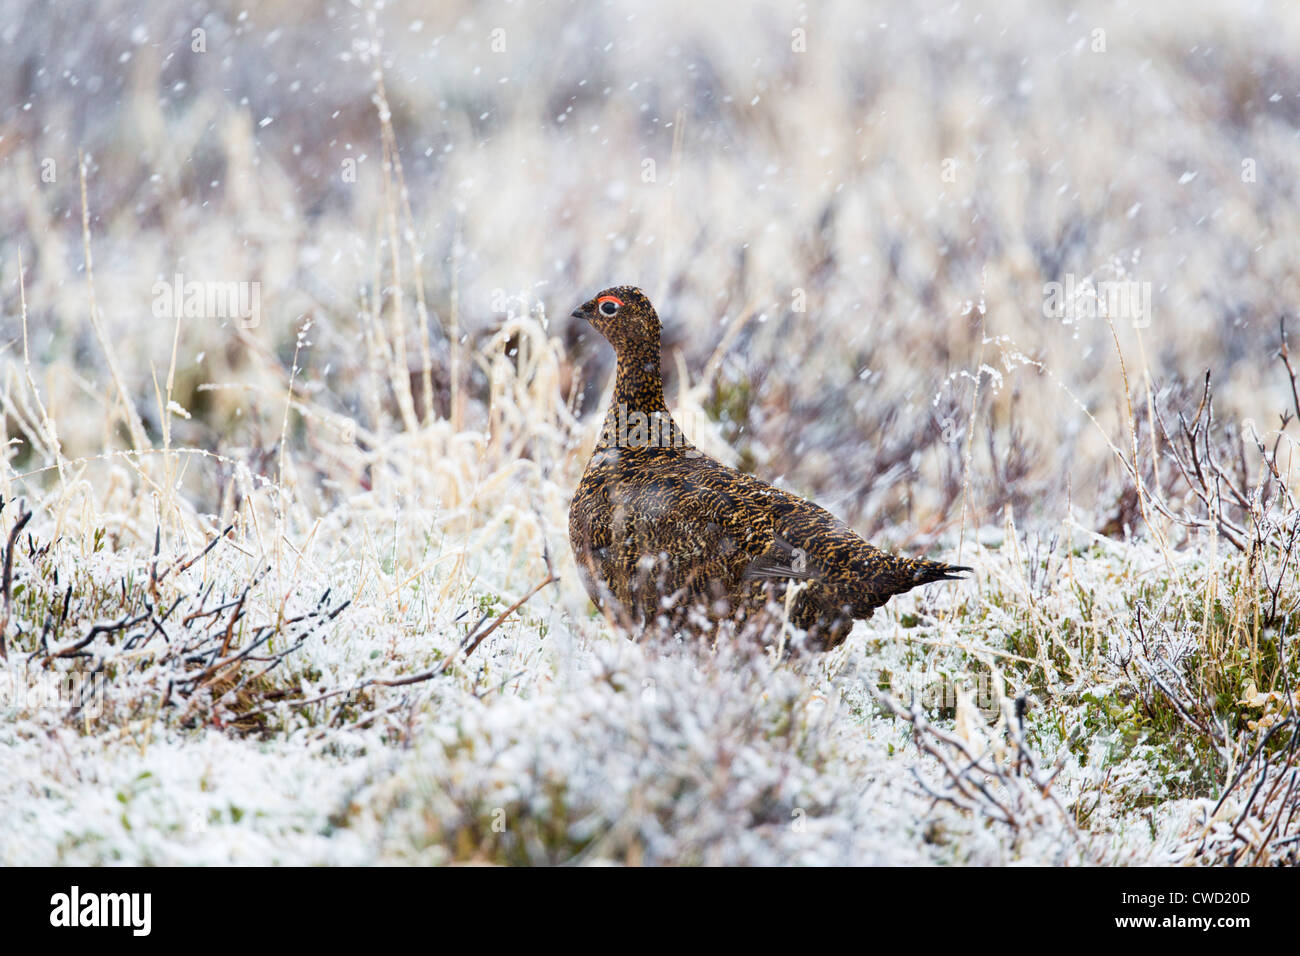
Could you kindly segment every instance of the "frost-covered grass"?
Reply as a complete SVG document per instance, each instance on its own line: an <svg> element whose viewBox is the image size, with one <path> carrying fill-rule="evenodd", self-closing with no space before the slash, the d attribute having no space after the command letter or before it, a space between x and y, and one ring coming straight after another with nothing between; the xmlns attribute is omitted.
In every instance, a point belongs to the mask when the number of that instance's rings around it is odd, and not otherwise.
<svg viewBox="0 0 1300 956"><path fill-rule="evenodd" d="M1300 843L1296 545L1294 380L1277 354L1299 293L1297 11L1267 4L1045 5L831 4L734 10L709 4L613 5L570 16L544 5L300 4L284 7L87 2L24 6L0 42L0 286L5 439L0 538L8 558L0 710L0 863L1244 863L1293 862ZM897 598L832 654L784 657L729 645L634 642L590 608L567 547L567 505L594 439L611 355L565 316L599 287L622 281L645 286L667 321L665 364L679 421L711 453L816 498L881 544L972 564L972 580ZM1150 281L1151 315L1045 316L1045 282ZM260 282L260 318L156 314L156 282Z"/></svg>
<svg viewBox="0 0 1300 956"><path fill-rule="evenodd" d="M35 561L18 548L14 609L23 633L10 641L9 686L40 687L53 673L100 672L84 705L70 695L8 700L4 731L5 862L516 862L773 863L1157 863L1184 860L1196 847L1215 801L1260 735L1248 722L1288 713L1284 681L1263 662L1244 656L1234 684L1284 689L1270 701L1227 698L1211 704L1229 739L1221 745L1185 722L1141 674L1151 662L1176 662L1166 681L1199 679L1191 661L1208 634L1176 605L1199 606L1213 572L1227 601L1249 600L1221 552L1192 547L1167 560L1152 546L1115 543L1072 527L1074 544L1031 558L1009 540L975 549L973 583L895 602L835 653L782 660L728 646L632 644L589 613L570 572L507 620L467 658L455 652L481 611L501 612L524 588L510 583L510 529L489 539L444 538L440 554L484 553L497 570L462 571L430 552L420 573L418 553L456 511L411 507L391 523L392 571L378 553L305 565L287 587L268 573L250 591L223 662L265 627L312 610L325 589L351 602L252 687L239 683L296 644L287 625L233 676L214 670L209 658L175 659L176 647L202 645L210 622L175 613L150 629L182 595L206 594L214 608L244 594L255 568L232 544L164 580L150 597L150 559L83 551L68 532ZM951 778L877 695L883 689L1002 769L1020 756L1006 733L1016 697L1028 699L1024 747L1053 779L1047 800L1011 772L982 774L989 800L935 805L930 795L953 792ZM54 656L97 622L121 619L124 603L154 611L147 621L91 641L77 658ZM42 622L63 614L54 572L75 597L44 654L37 651ZM419 675L446 664L439 677L398 688L361 683ZM1151 647L1139 647L1134 614L1145 611ZM49 522L31 530L39 554ZM1285 820L1269 845L1297 831ZM540 475L531 490L560 494Z"/></svg>

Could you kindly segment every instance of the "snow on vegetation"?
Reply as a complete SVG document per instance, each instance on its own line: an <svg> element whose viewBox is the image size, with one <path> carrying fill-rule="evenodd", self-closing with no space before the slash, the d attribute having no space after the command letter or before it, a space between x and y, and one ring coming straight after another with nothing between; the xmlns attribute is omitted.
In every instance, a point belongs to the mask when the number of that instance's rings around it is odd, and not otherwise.
<svg viewBox="0 0 1300 956"><path fill-rule="evenodd" d="M223 4L27 2L0 35L0 321L4 321L0 730L0 863L13 864L449 863L810 864L1279 864L1300 854L1299 510L1295 500L1297 251L1298 11L1268 4L1077 5L821 4L792 7L617 3L575 15L543 4L297 4L282 11ZM597 433L612 355L568 311L616 281L642 284L665 318L670 405L708 452L818 500L881 545L972 565L972 579L895 598L832 653L783 655L748 645L630 639L586 601L567 542L567 506Z"/></svg>

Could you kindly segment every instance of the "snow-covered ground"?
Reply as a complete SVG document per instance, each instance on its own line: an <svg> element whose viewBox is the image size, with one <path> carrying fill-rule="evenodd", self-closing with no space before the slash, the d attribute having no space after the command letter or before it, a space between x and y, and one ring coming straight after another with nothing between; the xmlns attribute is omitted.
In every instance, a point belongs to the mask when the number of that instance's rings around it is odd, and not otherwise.
<svg viewBox="0 0 1300 956"><path fill-rule="evenodd" d="M268 572L248 595L230 647L246 647L260 626L288 618L352 601L335 616L262 645L262 661L297 644L252 694L288 687L280 701L243 698L234 680L212 679L186 694L185 679L208 671L213 658L177 651L223 644L228 617L190 618L241 595L257 565L224 543L150 592L151 559L86 554L69 532L42 558L16 558L18 638L6 664L10 693L4 712L0 803L6 818L0 849L4 863L292 863L621 861L651 863L1162 863L1185 859L1200 837L1226 772L1188 734L1142 717L1141 696L1159 699L1120 658L1179 659L1176 644L1199 640L1176 606L1202 600L1208 567L1232 568L1198 548L1166 558L1153 546L1114 543L1073 527L1070 548L1032 558L988 535L995 546L967 546L972 581L897 599L831 654L782 660L729 646L634 644L589 611L556 527L541 513L430 507L387 508L351 501L347 520L319 524L308 561L286 556L284 579ZM985 759L985 799L935 803L934 794L955 794L942 758L917 748L910 723L888 711L882 690ZM467 657L452 656L483 614L498 615L547 576L540 549L517 543L545 537L560 577L512 614ZM156 619L92 640L77 660L56 657L100 623L150 605ZM1150 600L1149 630L1169 623L1170 639L1154 649L1133 650L1133 609ZM52 672L102 672L87 698L48 692ZM52 660L29 650L47 615L61 615L66 583L77 593L48 642ZM518 496L563 503L563 489L536 473L520 482ZM1036 770L1018 760L1013 701L1028 699L1023 738ZM404 687L361 685L424 674L453 658L442 674ZM53 525L38 518L27 527L40 548ZM157 567L194 556L163 548ZM1055 774L1046 798L1030 784ZM1235 706L1245 717L1279 709ZM256 726L238 719L260 710ZM352 537L373 542L353 552Z"/></svg>

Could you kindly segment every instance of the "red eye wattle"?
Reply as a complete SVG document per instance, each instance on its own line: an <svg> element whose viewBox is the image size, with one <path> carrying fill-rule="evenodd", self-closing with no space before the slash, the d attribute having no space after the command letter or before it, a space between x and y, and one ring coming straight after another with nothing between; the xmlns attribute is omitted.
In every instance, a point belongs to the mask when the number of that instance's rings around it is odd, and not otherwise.
<svg viewBox="0 0 1300 956"><path fill-rule="evenodd" d="M597 301L598 306L606 302L611 302L620 308L624 305L623 301L614 296L602 296Z"/></svg>

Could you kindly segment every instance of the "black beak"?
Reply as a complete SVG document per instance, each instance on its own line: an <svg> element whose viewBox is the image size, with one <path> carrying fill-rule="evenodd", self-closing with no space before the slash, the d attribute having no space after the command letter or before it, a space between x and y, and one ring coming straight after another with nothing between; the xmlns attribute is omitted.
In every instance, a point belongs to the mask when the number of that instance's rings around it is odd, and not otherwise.
<svg viewBox="0 0 1300 956"><path fill-rule="evenodd" d="M571 313L571 317L578 318L587 318L585 311L581 308L576 309Z"/></svg>

